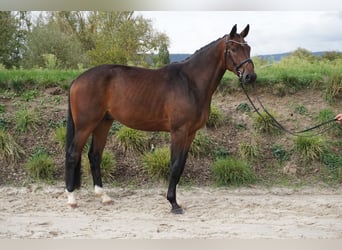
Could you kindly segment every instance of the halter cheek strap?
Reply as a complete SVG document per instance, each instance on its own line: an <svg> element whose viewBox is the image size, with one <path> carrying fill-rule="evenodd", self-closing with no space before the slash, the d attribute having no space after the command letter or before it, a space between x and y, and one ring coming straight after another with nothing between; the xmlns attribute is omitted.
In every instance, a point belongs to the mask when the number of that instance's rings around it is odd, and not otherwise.
<svg viewBox="0 0 342 250"><path fill-rule="evenodd" d="M235 62L232 56L228 47L229 43L230 42L235 43L241 45L247 45L247 43L243 42L239 42L232 40L230 40L228 35L226 35L226 39L225 56L225 68L227 64L227 56L229 56L229 58L231 61L234 67L236 72L240 73L239 69L246 63L249 62L253 64L253 60L252 62L251 58L247 58L240 62L239 64L235 63Z"/></svg>

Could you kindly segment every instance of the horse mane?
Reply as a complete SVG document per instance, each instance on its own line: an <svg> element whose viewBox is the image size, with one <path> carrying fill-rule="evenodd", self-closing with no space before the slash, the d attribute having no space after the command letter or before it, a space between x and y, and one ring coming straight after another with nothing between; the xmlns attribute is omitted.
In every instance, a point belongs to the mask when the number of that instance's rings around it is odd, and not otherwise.
<svg viewBox="0 0 342 250"><path fill-rule="evenodd" d="M189 60L193 57L197 55L213 45L214 44L221 39L226 36L226 35L221 38L219 38L204 46L197 50L191 55L179 62L184 62Z"/></svg>

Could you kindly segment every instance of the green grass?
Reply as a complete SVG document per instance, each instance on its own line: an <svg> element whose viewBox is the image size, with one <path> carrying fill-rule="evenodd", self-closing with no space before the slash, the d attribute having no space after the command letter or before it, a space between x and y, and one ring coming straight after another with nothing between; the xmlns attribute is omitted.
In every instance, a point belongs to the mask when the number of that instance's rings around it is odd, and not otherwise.
<svg viewBox="0 0 342 250"><path fill-rule="evenodd" d="M57 167L54 161L47 151L43 148L39 148L33 153L26 163L24 167L28 174L33 180L38 181L44 181L50 183L54 181L55 180L54 176L57 170Z"/></svg>
<svg viewBox="0 0 342 250"><path fill-rule="evenodd" d="M147 148L147 136L146 132L141 131L129 128L125 126L122 126L116 133L116 137L118 141L119 146L123 149L124 152L128 151L132 152L136 152L143 153Z"/></svg>
<svg viewBox="0 0 342 250"><path fill-rule="evenodd" d="M218 159L214 162L212 167L213 177L215 184L219 186L227 186L231 185L236 186L252 184L256 181L256 177L254 172L250 166L244 161L231 157L222 158Z"/></svg>
<svg viewBox="0 0 342 250"><path fill-rule="evenodd" d="M22 133L33 130L36 130L38 125L40 121L38 114L35 110L24 108L20 108L19 110L15 112L14 116L15 128L18 132Z"/></svg>
<svg viewBox="0 0 342 250"><path fill-rule="evenodd" d="M207 127L212 128L218 128L224 124L225 120L225 119L224 115L222 111L216 104L212 103L211 103L209 116L208 119L207 124L206 122Z"/></svg>
<svg viewBox="0 0 342 250"><path fill-rule="evenodd" d="M163 148L158 148L154 151L145 153L143 157L143 163L144 169L147 173L150 178L154 179L158 179L167 180L169 176L170 168L170 151L169 147L161 147Z"/></svg>
<svg viewBox="0 0 342 250"><path fill-rule="evenodd" d="M4 162L12 164L13 163L17 163L25 154L24 150L22 148L16 141L8 131L0 128L0 161L4 161Z"/></svg>
<svg viewBox="0 0 342 250"><path fill-rule="evenodd" d="M304 162L310 162L314 160L321 160L325 151L327 147L326 142L321 136L300 136L295 138L294 147L295 149L299 154Z"/></svg>
<svg viewBox="0 0 342 250"><path fill-rule="evenodd" d="M72 80L76 78L82 71L78 70L58 70L36 69L32 69L28 70L0 70L0 86L7 86L12 88L17 91L21 91L26 87L30 88L31 87L43 87L43 88L51 86L60 86L65 89L71 84Z"/></svg>

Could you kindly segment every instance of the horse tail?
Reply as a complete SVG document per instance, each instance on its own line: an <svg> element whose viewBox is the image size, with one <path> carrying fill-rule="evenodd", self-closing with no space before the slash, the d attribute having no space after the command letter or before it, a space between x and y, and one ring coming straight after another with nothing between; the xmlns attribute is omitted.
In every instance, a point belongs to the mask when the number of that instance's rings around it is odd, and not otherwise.
<svg viewBox="0 0 342 250"><path fill-rule="evenodd" d="M68 151L72 143L75 133L75 127L73 118L71 110L70 99L70 92L69 90L68 101L67 121L66 136L66 153L68 153Z"/></svg>
<svg viewBox="0 0 342 250"><path fill-rule="evenodd" d="M66 154L66 164L65 175L67 186L69 184L74 188L79 188L81 183L81 165L79 160L74 158L74 154L73 150L75 150L72 145L74 140L75 132L75 126L73 116L71 111L70 90L69 88L68 99L67 124L66 133L66 146L65 150ZM71 87L74 82L73 81L70 87L71 89ZM71 184L70 183L73 183L73 185ZM79 162L74 162L77 161Z"/></svg>

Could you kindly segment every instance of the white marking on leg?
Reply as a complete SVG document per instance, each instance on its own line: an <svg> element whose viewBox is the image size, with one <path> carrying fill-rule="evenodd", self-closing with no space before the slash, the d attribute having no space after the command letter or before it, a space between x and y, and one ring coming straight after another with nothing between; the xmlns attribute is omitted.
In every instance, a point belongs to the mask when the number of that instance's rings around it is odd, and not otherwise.
<svg viewBox="0 0 342 250"><path fill-rule="evenodd" d="M66 190L67 197L68 199L67 204L68 206L73 208L77 207L77 204L76 199L74 193L75 192L70 192Z"/></svg>
<svg viewBox="0 0 342 250"><path fill-rule="evenodd" d="M96 195L101 197L102 201L102 203L106 204L110 204L114 202L113 201L104 191L103 188L99 187L100 186L95 185L94 190Z"/></svg>

